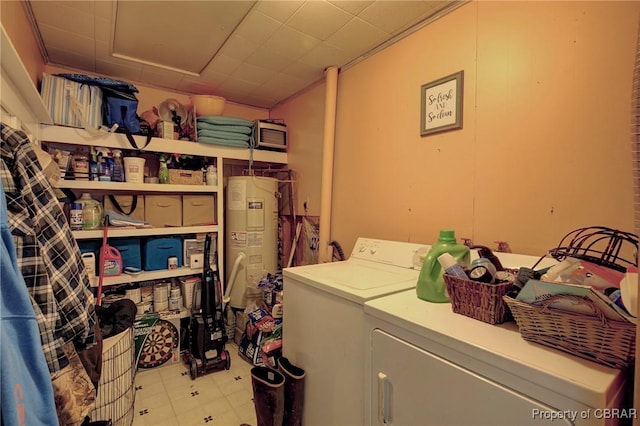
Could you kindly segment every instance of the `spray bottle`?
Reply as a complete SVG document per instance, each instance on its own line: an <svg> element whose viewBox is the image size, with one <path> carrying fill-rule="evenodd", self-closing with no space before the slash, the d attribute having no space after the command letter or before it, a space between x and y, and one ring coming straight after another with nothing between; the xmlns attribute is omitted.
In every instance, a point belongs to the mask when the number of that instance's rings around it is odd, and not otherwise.
<svg viewBox="0 0 640 426"><path fill-rule="evenodd" d="M114 161L112 171L112 180L118 182L124 182L125 179L124 172L123 162L121 156L122 154L120 150L114 149L112 152L114 157Z"/></svg>
<svg viewBox="0 0 640 426"><path fill-rule="evenodd" d="M432 247L424 260L418 280L416 290L418 298L431 302L444 303L449 301L443 277L443 269L437 258L444 253L448 253L458 262L468 267L470 258L470 250L467 246L457 243L454 230L440 230L439 240Z"/></svg>

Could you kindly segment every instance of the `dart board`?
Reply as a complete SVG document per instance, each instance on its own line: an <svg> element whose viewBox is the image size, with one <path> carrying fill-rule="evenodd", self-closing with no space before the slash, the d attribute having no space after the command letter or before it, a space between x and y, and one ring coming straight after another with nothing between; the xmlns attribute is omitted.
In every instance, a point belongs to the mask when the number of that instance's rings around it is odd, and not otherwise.
<svg viewBox="0 0 640 426"><path fill-rule="evenodd" d="M175 350L179 344L179 333L175 325L169 321L158 319L153 326L143 342L138 361L138 368L151 368L160 366L171 359Z"/></svg>

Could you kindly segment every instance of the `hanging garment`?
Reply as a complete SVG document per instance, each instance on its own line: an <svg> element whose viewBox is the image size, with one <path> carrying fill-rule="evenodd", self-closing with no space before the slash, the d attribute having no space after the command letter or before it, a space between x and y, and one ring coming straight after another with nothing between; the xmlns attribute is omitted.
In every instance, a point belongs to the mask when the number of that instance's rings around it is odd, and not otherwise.
<svg viewBox="0 0 640 426"><path fill-rule="evenodd" d="M13 237L17 256L17 262L32 300L32 305L38 321L42 346L50 373L55 373L70 364L63 350L64 343L72 342L79 351L95 344L94 325L96 320L94 299L81 255L53 190L43 173L37 158L26 135L22 132L0 123L1 138L0 159L0 175L5 191L9 228Z"/></svg>
<svg viewBox="0 0 640 426"><path fill-rule="evenodd" d="M3 186L0 181L0 230L1 236L0 259L0 389L1 423L5 425L46 425L57 426L58 422L54 401L53 390L48 368L42 349L38 325L23 278L18 268L13 240L8 226L6 205Z"/></svg>

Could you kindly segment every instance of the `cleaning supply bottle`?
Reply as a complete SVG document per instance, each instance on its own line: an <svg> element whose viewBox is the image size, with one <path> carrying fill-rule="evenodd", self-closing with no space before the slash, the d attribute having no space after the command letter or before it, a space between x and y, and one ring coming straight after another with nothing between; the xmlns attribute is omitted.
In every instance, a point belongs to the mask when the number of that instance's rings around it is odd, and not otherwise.
<svg viewBox="0 0 640 426"><path fill-rule="evenodd" d="M114 161L112 169L112 180L118 182L124 182L125 179L123 162L121 156L122 154L120 150L114 149L112 152L114 157L113 159Z"/></svg>
<svg viewBox="0 0 640 426"><path fill-rule="evenodd" d="M82 204L82 230L92 230L101 228L103 211L101 203L91 197L90 193L82 193L81 197L78 201Z"/></svg>
<svg viewBox="0 0 640 426"><path fill-rule="evenodd" d="M470 250L467 246L457 243L454 231L446 229L440 231L439 238L437 242L431 247L423 263L416 287L417 296L421 299L432 302L443 303L450 302L445 290L445 285L443 277L443 269L438 259L443 253L448 253L459 263L468 266L470 258Z"/></svg>
<svg viewBox="0 0 640 426"><path fill-rule="evenodd" d="M89 180L92 181L98 181L99 179L99 166L98 164L96 151L95 151L93 145L90 150L89 171Z"/></svg>
<svg viewBox="0 0 640 426"><path fill-rule="evenodd" d="M159 181L160 184L165 184L169 183L169 172L166 160L164 154L161 154L159 160L160 164L159 165L159 169L158 173Z"/></svg>

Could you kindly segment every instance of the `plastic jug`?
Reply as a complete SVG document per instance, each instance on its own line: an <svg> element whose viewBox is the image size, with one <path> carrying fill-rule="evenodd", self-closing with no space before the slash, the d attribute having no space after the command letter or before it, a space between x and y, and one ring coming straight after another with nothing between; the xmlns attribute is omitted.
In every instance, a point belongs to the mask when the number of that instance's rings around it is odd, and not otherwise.
<svg viewBox="0 0 640 426"><path fill-rule="evenodd" d="M470 252L469 247L458 243L455 238L455 234L453 230L441 230L438 241L432 247L424 260L418 280L416 291L419 298L427 301L441 303L450 302L445 287L442 268L437 258L444 253L448 253L458 262L466 266L469 266L470 256Z"/></svg>
<svg viewBox="0 0 640 426"><path fill-rule="evenodd" d="M84 230L88 230L99 229L102 224L102 217L103 211L102 206L100 202L94 199L92 199L89 193L83 193L81 197L78 201L83 206L82 211L82 217L83 219L82 226Z"/></svg>

